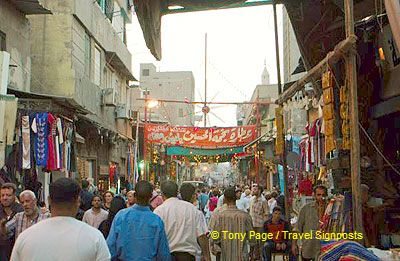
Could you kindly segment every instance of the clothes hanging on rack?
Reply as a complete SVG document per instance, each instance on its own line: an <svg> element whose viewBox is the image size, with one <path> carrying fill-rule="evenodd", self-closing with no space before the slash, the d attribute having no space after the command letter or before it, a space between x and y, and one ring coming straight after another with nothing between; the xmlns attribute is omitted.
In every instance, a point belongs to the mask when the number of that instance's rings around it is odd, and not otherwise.
<svg viewBox="0 0 400 261"><path fill-rule="evenodd" d="M50 170L57 170L56 161L56 150L55 137L57 132L56 123L56 118L50 113L48 113L48 117L49 131L47 138L48 142L48 154L47 169Z"/></svg>
<svg viewBox="0 0 400 261"><path fill-rule="evenodd" d="M49 130L48 121L48 114L49 113L46 112L42 113L37 113L34 120L32 125L32 129L35 134L35 150L36 164L39 166L45 167L47 166L48 156L48 128Z"/></svg>
<svg viewBox="0 0 400 261"><path fill-rule="evenodd" d="M21 119L21 124L22 144L22 169L30 169L31 167L31 152L30 133L30 125L29 116L22 116Z"/></svg>

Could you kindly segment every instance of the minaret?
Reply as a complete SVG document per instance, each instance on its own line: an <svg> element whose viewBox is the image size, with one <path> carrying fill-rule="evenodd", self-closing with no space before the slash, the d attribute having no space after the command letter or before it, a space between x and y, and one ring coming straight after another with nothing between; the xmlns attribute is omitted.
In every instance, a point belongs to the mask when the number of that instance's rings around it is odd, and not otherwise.
<svg viewBox="0 0 400 261"><path fill-rule="evenodd" d="M266 58L264 61L264 69L262 75L262 85L269 85L270 83L270 77L268 71L266 67Z"/></svg>

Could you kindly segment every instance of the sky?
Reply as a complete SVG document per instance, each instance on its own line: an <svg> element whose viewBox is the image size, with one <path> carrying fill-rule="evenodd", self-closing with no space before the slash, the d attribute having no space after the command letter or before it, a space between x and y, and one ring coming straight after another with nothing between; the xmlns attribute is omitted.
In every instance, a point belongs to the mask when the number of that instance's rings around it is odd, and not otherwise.
<svg viewBox="0 0 400 261"><path fill-rule="evenodd" d="M250 99L257 84L261 84L261 77L265 63L270 75L271 83L277 83L273 13L272 5L211 11L207 11L167 15L162 17L161 39L162 47L162 60L157 62L146 46L141 29L134 12L131 24L127 25L128 48L132 55L132 67L135 77L139 79L139 74L140 63L154 63L158 71L192 71L195 79L196 101L204 101L205 55L205 36L207 32L207 86L208 91L207 100L217 102L241 102ZM236 105L227 105L210 110L219 117L209 114L211 126L236 126ZM277 10L280 47L282 49L282 8L278 5ZM281 51L281 68L282 66L282 50ZM202 110L196 107L196 112Z"/></svg>

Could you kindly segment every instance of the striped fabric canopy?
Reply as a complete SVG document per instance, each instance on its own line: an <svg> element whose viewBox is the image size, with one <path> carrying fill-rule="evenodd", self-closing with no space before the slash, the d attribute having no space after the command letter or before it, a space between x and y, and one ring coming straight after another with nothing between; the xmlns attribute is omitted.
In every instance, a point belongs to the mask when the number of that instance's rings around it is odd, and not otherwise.
<svg viewBox="0 0 400 261"><path fill-rule="evenodd" d="M321 255L319 256L319 260L328 261L379 261L380 259L374 254L368 250L363 246L357 242L351 241L341 240L343 241L321 241Z"/></svg>

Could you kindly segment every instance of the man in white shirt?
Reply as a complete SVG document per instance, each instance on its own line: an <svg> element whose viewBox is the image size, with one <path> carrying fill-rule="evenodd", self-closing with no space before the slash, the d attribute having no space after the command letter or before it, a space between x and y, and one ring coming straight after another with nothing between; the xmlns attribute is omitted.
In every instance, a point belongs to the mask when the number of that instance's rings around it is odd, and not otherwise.
<svg viewBox="0 0 400 261"><path fill-rule="evenodd" d="M188 183L185 183L181 185L180 190L180 194L183 200L185 201L193 204L197 199L196 198L195 188L192 184ZM198 209L197 208L197 213L199 222L202 231L206 231L206 235L208 233L208 229L205 217L202 211ZM201 260L201 256L209 255L210 251L209 250L209 244L206 244L202 247L206 250L207 248L206 253L202 253L202 248L199 244L197 247L196 260ZM207 241L202 241L198 243L204 243Z"/></svg>
<svg viewBox="0 0 400 261"><path fill-rule="evenodd" d="M80 192L80 188L78 183L72 179L65 178L61 178L50 185L50 193L49 200L51 208L52 217L38 223L25 230L18 238L13 249L11 257L12 261L26 260L37 261L53 261L64 260L85 261L89 260L98 261L103 261L110 260L110 254L105 240L100 231L74 218L78 210L80 203L79 196Z"/></svg>
<svg viewBox="0 0 400 261"><path fill-rule="evenodd" d="M161 184L161 189L164 199L164 203L155 209L154 213L158 215L163 220L169 244L169 247L174 260L189 260L194 261L199 244L203 255L203 260L210 261L210 255L208 245L208 239L206 235L207 232L204 228L198 214L199 212L193 204L177 198L178 192L178 187L176 183L172 181L166 181Z"/></svg>
<svg viewBox="0 0 400 261"><path fill-rule="evenodd" d="M101 208L102 204L102 200L100 196L96 195L92 198L92 208L86 211L84 214L82 221L96 228L98 228L102 222L108 218L108 212L105 210Z"/></svg>
<svg viewBox="0 0 400 261"><path fill-rule="evenodd" d="M268 204L271 216L273 212L273 209L277 206L277 202L276 199L278 195L279 194L275 191L274 190L271 194L271 198L268 200Z"/></svg>
<svg viewBox="0 0 400 261"><path fill-rule="evenodd" d="M241 195L237 195L237 198L240 197L242 198L236 200L236 205L238 209L247 212L249 212L251 199L252 198L250 194L252 192L248 189L242 194L245 194L245 197L241 197ZM235 192L237 193L241 193L241 190L239 190Z"/></svg>

